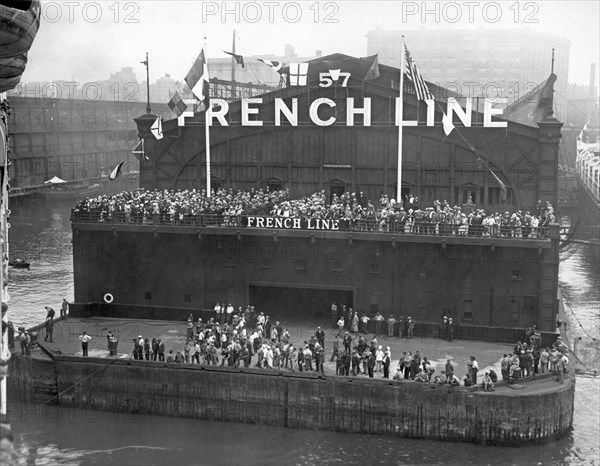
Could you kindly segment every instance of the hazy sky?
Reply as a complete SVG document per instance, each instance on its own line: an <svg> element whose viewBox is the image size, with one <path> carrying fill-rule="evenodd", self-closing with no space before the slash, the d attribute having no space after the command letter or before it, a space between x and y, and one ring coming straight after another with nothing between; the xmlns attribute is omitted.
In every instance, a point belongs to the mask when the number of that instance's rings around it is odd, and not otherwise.
<svg viewBox="0 0 600 466"><path fill-rule="evenodd" d="M149 51L151 64L151 82L169 72L175 79L182 80L201 48L206 37L209 57L226 56L220 50L231 50L232 29L238 30L237 51L244 55L267 54L282 55L285 43L293 44L299 56L311 56L318 48L324 54L340 52L356 56L365 56L367 46L366 33L378 27L387 30L405 29L407 44L410 44L410 30L429 28L478 28L492 35L495 29L525 27L555 34L571 41L569 81L588 85L590 62L599 62L600 26L600 1L468 1L444 2L338 1L332 2L300 1L228 2L140 0L128 2L105 1L43 1L43 17L39 32L29 55L29 63L23 78L23 82L65 79L80 82L108 79L109 74L125 66L132 66L139 80L145 79L145 67L139 63Z"/></svg>

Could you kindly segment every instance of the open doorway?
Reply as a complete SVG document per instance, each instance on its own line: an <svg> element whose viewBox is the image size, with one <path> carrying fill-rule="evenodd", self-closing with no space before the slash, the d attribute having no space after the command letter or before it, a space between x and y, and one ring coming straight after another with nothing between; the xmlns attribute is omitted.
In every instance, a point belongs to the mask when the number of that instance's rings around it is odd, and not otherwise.
<svg viewBox="0 0 600 466"><path fill-rule="evenodd" d="M340 308L343 303L348 307L353 307L353 290L338 290L314 288L302 288L270 286L249 285L249 303L255 307L258 312L263 312L270 316L272 320L279 320L283 322L312 322L324 320L330 321L331 310L331 304L335 302Z"/></svg>

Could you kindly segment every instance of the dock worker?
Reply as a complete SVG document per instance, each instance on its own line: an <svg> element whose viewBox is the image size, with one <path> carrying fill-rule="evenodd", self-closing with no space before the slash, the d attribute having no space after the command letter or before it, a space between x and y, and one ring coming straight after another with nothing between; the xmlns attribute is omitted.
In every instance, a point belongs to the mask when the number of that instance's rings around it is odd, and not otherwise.
<svg viewBox="0 0 600 466"><path fill-rule="evenodd" d="M367 314L363 312L363 314L360 319L361 321L361 333L368 333L368 323L370 319L367 315Z"/></svg>
<svg viewBox="0 0 600 466"><path fill-rule="evenodd" d="M63 299L60 312L60 316L66 318L64 319L68 318L69 303L68 302L65 297Z"/></svg>
<svg viewBox="0 0 600 466"><path fill-rule="evenodd" d="M409 316L407 321L408 333L408 339L412 339L414 335L414 328L416 324L416 322Z"/></svg>
<svg viewBox="0 0 600 466"><path fill-rule="evenodd" d="M453 320L453 318L449 318L448 321L448 340L449 342L453 342L455 328Z"/></svg>
<svg viewBox="0 0 600 466"><path fill-rule="evenodd" d="M449 339L448 336L448 318L445 314L442 318L442 321L440 329L440 337L444 339L445 340Z"/></svg>
<svg viewBox="0 0 600 466"><path fill-rule="evenodd" d="M46 320L53 320L53 319L55 315L55 311L50 307L49 306L45 306L45 310L47 311Z"/></svg>
<svg viewBox="0 0 600 466"><path fill-rule="evenodd" d="M88 332L83 331L81 335L79 336L80 342L81 340L83 356L86 357L88 356L88 348L89 342L92 338L86 333Z"/></svg>
<svg viewBox="0 0 600 466"><path fill-rule="evenodd" d="M396 322L395 316L391 315L390 316L387 320L388 328L388 337L393 337L394 326Z"/></svg>
<svg viewBox="0 0 600 466"><path fill-rule="evenodd" d="M31 338L28 332L27 333L24 327L19 327L19 333L18 338L20 343L22 354L23 355L30 356L31 354L30 350L31 346Z"/></svg>
<svg viewBox="0 0 600 466"><path fill-rule="evenodd" d="M44 341L48 341L48 338L52 343L53 341L53 319L47 319L45 323L45 327L46 333L44 340Z"/></svg>
<svg viewBox="0 0 600 466"><path fill-rule="evenodd" d="M342 315L337 322L338 330L339 333L342 333L344 329L345 323L344 318Z"/></svg>
<svg viewBox="0 0 600 466"><path fill-rule="evenodd" d="M234 309L233 304L229 303L225 311L225 313L222 312L223 321L225 322L225 321L230 324L232 322L233 312L234 314Z"/></svg>
<svg viewBox="0 0 600 466"><path fill-rule="evenodd" d="M165 345L163 341L159 337L158 342L158 361L160 362L164 362L165 360Z"/></svg>
<svg viewBox="0 0 600 466"><path fill-rule="evenodd" d="M315 333L315 337L316 337L318 342L323 349L325 348L325 333L321 328L319 325Z"/></svg>
<svg viewBox="0 0 600 466"><path fill-rule="evenodd" d="M331 306L330 311L331 309L331 318L334 325L334 328L336 324L338 319L338 308L336 304L332 302Z"/></svg>
<svg viewBox="0 0 600 466"><path fill-rule="evenodd" d="M375 323L376 331L376 335L379 336L381 335L381 322L385 321L384 320L384 318L379 311L378 311L373 319Z"/></svg>

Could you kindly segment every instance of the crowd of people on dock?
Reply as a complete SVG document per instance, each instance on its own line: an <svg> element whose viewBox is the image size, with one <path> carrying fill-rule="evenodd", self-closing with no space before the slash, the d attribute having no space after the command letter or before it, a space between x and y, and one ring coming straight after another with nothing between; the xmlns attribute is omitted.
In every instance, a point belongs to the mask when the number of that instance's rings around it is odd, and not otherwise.
<svg viewBox="0 0 600 466"><path fill-rule="evenodd" d="M562 337L558 336L552 346L542 346L542 337L534 324L527 328L524 341L518 341L513 350L512 354L504 354L500 361L503 380L513 383L523 378L531 378L535 379L536 375L541 373L552 372L556 373L561 384L569 362L567 355L568 351L567 345L563 342Z"/></svg>
<svg viewBox="0 0 600 466"><path fill-rule="evenodd" d="M185 341L181 343L183 347L176 350L168 348L162 338L144 338L141 334L133 340L132 359L187 364L197 364L236 367L254 367L266 370L280 370L325 373L326 358L335 365L335 374L345 376L359 376L391 378L392 362L391 348L379 342L377 333L369 341L366 326L359 329L365 333L347 331L344 326L332 335L319 326L303 343L294 343L289 331L281 322L272 320L262 312L257 312L253 306L235 308L231 303L217 303L214 308L214 315L205 322L190 315L186 323ZM449 360L441 374L435 374L435 365L418 351L414 354L405 352L399 360L393 379L420 382L460 385L461 381L454 375L454 364Z"/></svg>
<svg viewBox="0 0 600 466"><path fill-rule="evenodd" d="M369 334L369 322L373 321L375 327L374 332L375 336L381 336L385 327L388 338L396 335L400 338L412 339L415 334L416 320L409 316L406 319L402 314L397 320L392 313L387 319L379 311L371 318L366 312L358 313L352 308L342 304L339 307L336 303L332 303L330 309L333 327L338 329L341 334L345 329L354 334L361 333ZM452 336L454 333L454 325L451 319L449 319L450 327L444 327L444 339L448 339L452 342Z"/></svg>
<svg viewBox="0 0 600 466"><path fill-rule="evenodd" d="M296 343L285 325L256 310L253 306L235 308L231 303L216 303L213 316L205 322L200 317L196 321L192 315L187 317L184 345L180 350L167 349L166 342L159 338L145 338L141 335L133 339L132 359L186 364L226 366L325 373L326 358L335 365L335 375L378 377L396 380L440 384L476 386L480 383L483 390L492 392L499 376L492 368L484 373L482 379L478 379L479 365L475 356L470 356L466 374L461 380L456 373L455 364L450 358L441 368L418 351L407 351L397 355L396 373L391 377L392 359L391 348L382 341L382 325L387 322L387 338L393 337L395 325L399 325L398 337L413 338L415 320L411 318L396 320L392 314L387 320L378 311L372 319L364 312L361 317L348 306L331 304L331 315L337 331L332 334L319 327L302 344ZM501 378L508 383L515 383L522 379L536 378L536 374L554 372L561 384L569 362L567 346L559 335L552 346L542 346L542 336L534 324L526 329L525 339L516 343L511 354L505 353L500 360ZM440 327L440 337L452 341L452 319L444 315ZM30 335L20 327L17 337L24 355L30 355ZM50 340L55 311L47 306L45 342ZM88 345L93 338L84 331L79 337L83 356L88 356ZM109 330L106 337L110 354L116 356L117 339ZM68 302L64 300L60 315L67 318ZM14 347L14 335L9 341L9 346ZM369 320L375 322L369 328Z"/></svg>
<svg viewBox="0 0 600 466"><path fill-rule="evenodd" d="M217 303L214 309L215 314L205 322L199 317L196 321L191 314L186 322L186 336L183 348L178 350L166 349L165 342L159 338L148 339L140 335L133 342L132 357L135 359L186 364L198 364L237 367L253 367L269 370L282 370L324 373L326 358L335 365L335 374L342 376L360 376L446 385L480 386L484 391L493 391L500 377L492 368L480 376L478 362L475 356L470 356L467 366L467 372L461 379L456 372L456 363L449 358L443 366L438 366L419 351L407 351L394 356L398 358L393 377L392 366L393 357L390 346L385 345L378 325L385 321L379 312L375 317L375 332L370 339L367 330L367 322L362 322L356 328L356 313L342 304L341 308L353 316L348 328L343 317L337 323L337 331L332 334L319 327L302 344L294 343L286 326L278 321L272 321L269 316L251 306L236 309L231 303ZM541 333L533 326L528 328L525 340L516 344L512 355L504 354L500 362L502 380L511 383L549 371L555 371L561 381L568 363L566 346L559 336L552 347L541 348ZM445 339L449 339L448 317L444 317L441 328Z"/></svg>
<svg viewBox="0 0 600 466"><path fill-rule="evenodd" d="M258 189L239 191L221 189L213 190L209 197L204 190L140 190L85 199L77 203L73 212L73 220L124 223L241 226L240 215L261 215L279 217L338 220L340 230L384 231L388 232L431 235L452 235L523 238L538 238L544 235L549 225L557 221L553 206L548 202L539 201L533 211L486 212L471 203L461 206L452 206L446 201L435 200L431 206L423 207L417 197L407 196L405 200L398 202L384 194L377 202L373 203L362 193L345 192L338 197L335 193L327 204L325 190L297 199L292 199L288 190L273 191Z"/></svg>

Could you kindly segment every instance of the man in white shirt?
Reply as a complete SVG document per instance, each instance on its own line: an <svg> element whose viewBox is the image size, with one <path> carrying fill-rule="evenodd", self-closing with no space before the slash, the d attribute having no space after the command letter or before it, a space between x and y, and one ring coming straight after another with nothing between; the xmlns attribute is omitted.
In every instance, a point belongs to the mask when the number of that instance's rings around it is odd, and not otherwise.
<svg viewBox="0 0 600 466"><path fill-rule="evenodd" d="M227 323L231 323L233 314L234 312L234 308L232 304L230 303L229 303L226 309L226 315Z"/></svg>
<svg viewBox="0 0 600 466"><path fill-rule="evenodd" d="M82 344L82 348L83 356L86 357L88 356L88 344L91 339L91 337L84 331L83 331L79 338Z"/></svg>
<svg viewBox="0 0 600 466"><path fill-rule="evenodd" d="M381 335L381 322L383 322L384 318L379 311L378 311L373 320L375 321L376 329L376 335L379 336Z"/></svg>

